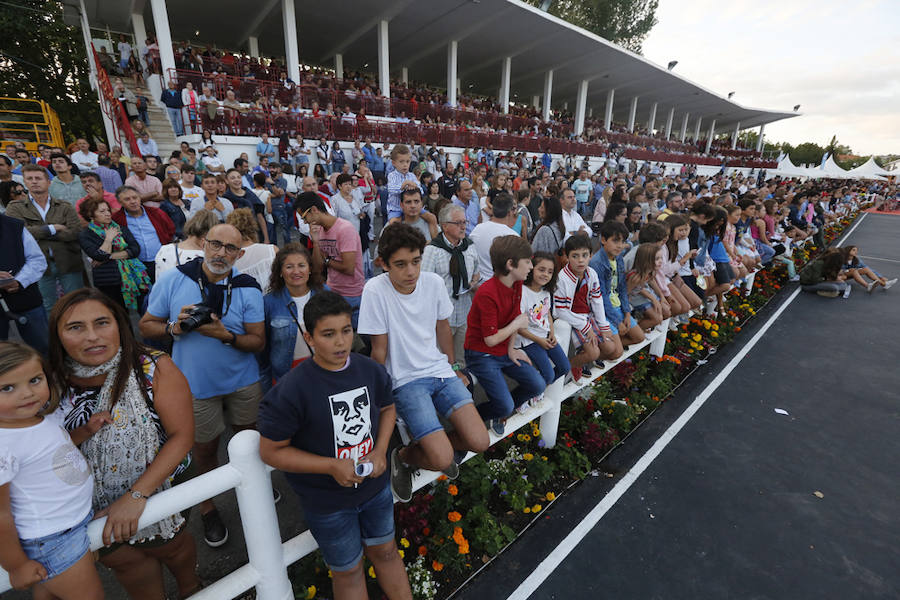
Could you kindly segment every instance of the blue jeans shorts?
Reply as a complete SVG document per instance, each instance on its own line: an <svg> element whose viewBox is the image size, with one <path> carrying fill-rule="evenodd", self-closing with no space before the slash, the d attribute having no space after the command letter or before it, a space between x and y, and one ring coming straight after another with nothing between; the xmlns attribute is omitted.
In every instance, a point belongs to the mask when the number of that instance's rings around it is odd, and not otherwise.
<svg viewBox="0 0 900 600"><path fill-rule="evenodd" d="M37 538L20 540L21 545L27 557L38 562L44 566L48 574L49 580L65 572L85 556L89 549L89 541L87 533L87 527L93 516L93 512L89 512L87 516L78 524L64 531Z"/></svg>
<svg viewBox="0 0 900 600"><path fill-rule="evenodd" d="M444 430L439 417L447 418L460 407L473 402L471 395L458 376L443 378L426 377L409 382L393 390L393 394L398 413L408 428L413 439L417 441L434 432Z"/></svg>
<svg viewBox="0 0 900 600"><path fill-rule="evenodd" d="M621 307L612 307L606 310L606 315L607 319L610 324L613 333L618 333L618 323L621 323L624 319L624 314L622 311ZM630 329L637 324L632 315L629 322L625 324L627 329Z"/></svg>
<svg viewBox="0 0 900 600"><path fill-rule="evenodd" d="M389 486L387 486L370 499L355 507L324 513L318 513L308 510L303 510L308 527L318 544L325 562L332 571L348 571L358 564L363 555L364 546L370 547L386 543L395 538L393 497Z"/></svg>

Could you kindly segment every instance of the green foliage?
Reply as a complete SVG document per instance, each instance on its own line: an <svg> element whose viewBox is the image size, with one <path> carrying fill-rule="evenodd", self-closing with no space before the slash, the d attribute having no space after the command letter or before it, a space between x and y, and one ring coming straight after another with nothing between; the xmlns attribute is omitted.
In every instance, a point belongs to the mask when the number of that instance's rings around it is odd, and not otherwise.
<svg viewBox="0 0 900 600"><path fill-rule="evenodd" d="M821 162L824 155L825 149L817 144L811 142L807 142L796 146L790 154L791 161L796 165L811 164L818 166Z"/></svg>
<svg viewBox="0 0 900 600"><path fill-rule="evenodd" d="M589 31L636 53L641 53L642 43L651 29L657 24L655 13L658 6L658 0L554 0L550 6L549 13L579 27ZM529 4L540 7L544 0L526 0Z"/></svg>
<svg viewBox="0 0 900 600"><path fill-rule="evenodd" d="M87 61L83 35L79 27L69 27L63 20L63 3L57 0L13 0L23 5L22 10L4 6L0 13L0 37L3 41L0 57L0 96L21 97L44 100L57 112L66 138L103 136L103 125L96 94L91 88L89 80L90 68Z"/></svg>

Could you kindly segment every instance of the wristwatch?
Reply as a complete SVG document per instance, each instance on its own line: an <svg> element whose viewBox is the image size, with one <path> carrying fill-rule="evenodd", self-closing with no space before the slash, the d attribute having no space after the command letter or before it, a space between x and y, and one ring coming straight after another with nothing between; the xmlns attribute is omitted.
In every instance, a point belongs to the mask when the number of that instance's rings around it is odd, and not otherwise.
<svg viewBox="0 0 900 600"><path fill-rule="evenodd" d="M137 499L149 500L149 497L136 490L132 488L133 489L129 490L132 498Z"/></svg>
<svg viewBox="0 0 900 600"><path fill-rule="evenodd" d="M237 340L237 336L238 335L233 332L228 332L231 334L231 338L228 340L223 341L222 343L228 346L234 346Z"/></svg>
<svg viewBox="0 0 900 600"><path fill-rule="evenodd" d="M327 269L332 259L331 258L326 256L324 260L324 265Z"/></svg>

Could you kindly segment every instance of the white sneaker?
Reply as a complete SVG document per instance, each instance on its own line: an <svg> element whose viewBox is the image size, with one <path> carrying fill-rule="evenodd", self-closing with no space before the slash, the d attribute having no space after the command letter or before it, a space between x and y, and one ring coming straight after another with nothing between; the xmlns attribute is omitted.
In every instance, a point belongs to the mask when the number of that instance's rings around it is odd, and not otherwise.
<svg viewBox="0 0 900 600"><path fill-rule="evenodd" d="M851 292L851 288L848 284L843 294L843 298L845 299L849 298Z"/></svg>
<svg viewBox="0 0 900 600"><path fill-rule="evenodd" d="M893 285L897 283L898 279L896 278L892 278L894 279L887 280L883 287L884 287L885 290L890 289Z"/></svg>
<svg viewBox="0 0 900 600"><path fill-rule="evenodd" d="M867 283L866 289L867 293L871 293L873 290L877 282L873 281L868 284Z"/></svg>
<svg viewBox="0 0 900 600"><path fill-rule="evenodd" d="M795 275L788 280L791 282L796 282L800 280L800 279L799 275Z"/></svg>

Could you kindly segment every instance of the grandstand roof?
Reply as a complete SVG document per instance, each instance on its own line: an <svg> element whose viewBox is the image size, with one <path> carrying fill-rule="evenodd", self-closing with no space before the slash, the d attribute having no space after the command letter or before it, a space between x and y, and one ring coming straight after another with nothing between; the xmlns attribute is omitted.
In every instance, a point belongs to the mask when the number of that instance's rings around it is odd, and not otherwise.
<svg viewBox="0 0 900 600"><path fill-rule="evenodd" d="M569 110L574 111L578 82L589 80L587 106L596 108L594 117L602 116L608 89L616 88L613 121L627 122L631 97L639 96L638 122L646 122L651 102L658 102L657 127L664 123L669 109L675 107L673 130L679 129L685 111L690 113L691 127L699 114L704 132L715 118L717 132L731 132L738 121L744 129L799 115L794 112L781 112L745 107L599 37L518 0L450 0L441 3L404 0L302 0L296 3L300 59L305 64L333 65L334 54L342 53L345 67L377 71L376 24L383 19L389 20L391 74L398 77L402 66L409 68L409 79L446 86L447 44L458 39L458 73L461 80L461 91L496 96L500 85L501 59L512 55L511 101L529 103L533 95L542 95L545 71L554 69L553 108L569 102ZM243 0L196 0L167 4L173 40L189 40L233 49L245 47L248 37L257 36L262 56L282 56L284 52L281 0L259 0L251 10ZM84 0L91 26L131 32L131 12L144 13L148 31L153 25L149 2L143 0Z"/></svg>

